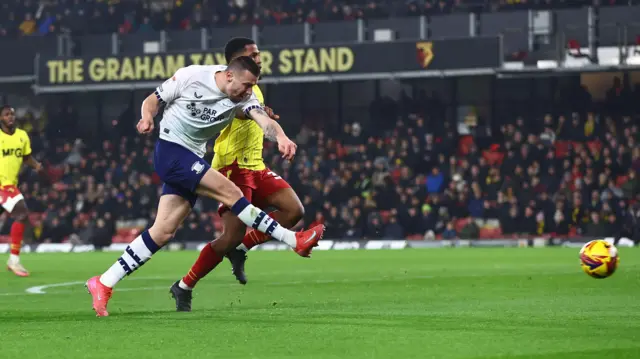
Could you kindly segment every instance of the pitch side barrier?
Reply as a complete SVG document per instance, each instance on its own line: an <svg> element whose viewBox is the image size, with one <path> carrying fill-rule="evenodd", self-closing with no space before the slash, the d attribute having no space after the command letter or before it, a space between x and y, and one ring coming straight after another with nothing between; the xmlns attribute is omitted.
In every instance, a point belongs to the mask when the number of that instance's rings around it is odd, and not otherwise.
<svg viewBox="0 0 640 359"><path fill-rule="evenodd" d="M580 248L586 243L596 238L586 237L564 238L504 238L476 240L465 239L424 241L418 240L321 240L315 250L402 250L414 248L420 249L480 247L502 247L539 248L552 246L563 247ZM74 245L70 243L42 243L44 244L26 245L23 249L23 253L80 253L97 251L93 245ZM171 243L162 250L171 251L178 251L187 250L200 251L206 242L188 242L186 243ZM251 250L264 251L280 251L291 250L287 245L276 242L267 242ZM101 250L105 251L122 252L128 244L124 243L115 243ZM618 242L618 247L631 247L635 244L629 238L621 238ZM9 244L3 242L0 246L0 254L9 253ZM613 243L614 237L604 239Z"/></svg>

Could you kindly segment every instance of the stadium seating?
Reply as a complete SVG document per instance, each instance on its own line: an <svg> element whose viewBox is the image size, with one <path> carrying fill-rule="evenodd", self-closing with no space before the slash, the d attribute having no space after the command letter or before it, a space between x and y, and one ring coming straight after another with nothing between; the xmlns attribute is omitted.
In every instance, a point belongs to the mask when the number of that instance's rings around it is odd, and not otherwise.
<svg viewBox="0 0 640 359"><path fill-rule="evenodd" d="M618 232L627 225L625 213L640 202L640 184L637 173L631 178L629 171L638 171L638 126L631 122L617 121L618 147L612 148L605 140L609 129L603 127L596 138L580 141L559 122L554 121L558 138L535 154L542 157L547 149L559 160L543 162L554 165L555 175L551 177L541 168L536 175L517 149L523 144L514 140L515 134L503 133L480 149L472 136L459 137L455 153L442 152L444 159L423 162L418 150L387 157L390 150L398 145L395 137L415 127L420 116L414 114L391 130L375 134L375 138L360 137L366 146L364 150L344 133L324 134L308 130L311 138L299 150L313 161L286 166L274 155L275 147L267 142L265 154L270 166L292 184L305 204L307 214L302 225L330 216L331 207L336 207L341 216L330 219L328 224L338 229L336 235L355 229L371 238L384 238L384 229L394 217L408 239L423 239L428 232L440 239L450 221L456 236L472 235L486 239L517 236L588 235L589 211L600 211L604 219L610 213L617 214L616 222L607 226ZM134 147L89 143L81 150L84 164L74 165L65 160L69 153L50 151L51 143L38 143L41 137L31 132L38 155L49 163L49 171L56 183L53 187L25 170L21 187L27 196L29 206L38 213L31 215L36 227L35 236L37 241L64 241L74 234L88 241L100 231L96 228L97 219L104 219L113 242L126 243L144 228L157 200L159 185L149 166L134 169L120 164L108 166L93 159L105 156L113 160L132 153L152 155L153 141L124 141ZM216 213L217 204L203 199L195 208L197 215L188 218L185 229L195 222L197 231L181 229L176 240L205 240L220 232L222 224ZM443 183L434 192L430 192L428 183L434 167L438 168ZM102 190L88 184L101 175L113 179ZM592 155L591 169L579 158L583 149ZM582 197L581 218L572 215L577 211L574 191ZM530 146L535 147L541 139L525 127L519 130L532 136ZM377 164L374 170L365 172L360 164L370 160ZM316 174L305 170L315 161L324 165ZM312 184L315 179L323 180L324 193L318 193ZM373 217L382 221L382 232L371 229ZM362 215L355 223L348 218L357 207ZM435 143L441 144L447 133L434 135ZM347 176L346 185L334 180L334 175ZM61 229L51 230L53 218L58 218ZM610 170L612 182L597 177ZM131 158L135 163L149 163L149 158ZM565 219L555 222L556 211L561 211ZM102 146L110 147L114 152L100 153ZM473 222L479 231L467 232ZM382 147L376 151L376 139L381 139ZM598 194L595 203L590 202L594 190ZM589 172L593 178L588 183L583 179ZM361 175L370 183L362 188ZM23 127L32 128L23 119L19 119ZM418 139L419 146L425 146L425 139ZM327 147L321 155L317 146ZM4 214L0 222L10 223ZM631 148L623 149L626 143L634 144ZM329 208L323 204L326 199L331 202ZM52 232L66 235L50 237ZM58 139L68 144L75 140ZM473 165L480 171L474 175ZM540 119L530 118L531 124ZM478 152L485 161L480 163ZM618 149L626 151L617 156ZM73 147L61 145L69 151ZM570 160L567 168L563 160Z"/></svg>
<svg viewBox="0 0 640 359"><path fill-rule="evenodd" d="M357 18L380 18L423 15L432 15L476 11L495 11L509 9L546 8L552 4L532 3L521 1L472 1L468 0L439 2L430 1L422 2L382 0L338 1L286 1L282 0L262 1L260 7L256 7L254 1L224 1L219 2L196 0L161 0L143 1L133 0L131 1L90 1L54 3L43 2L43 7L39 8L36 1L27 2L15 1L7 3L0 14L0 36L42 36L55 33L92 34L115 32L124 33L146 32L165 30L185 30L207 27L242 25L287 24L308 22L312 24L328 21L351 21ZM590 4L590 1L572 1L563 3L565 7L579 7ZM81 17L88 17L91 21L76 21ZM609 1L602 5L615 5L617 1Z"/></svg>

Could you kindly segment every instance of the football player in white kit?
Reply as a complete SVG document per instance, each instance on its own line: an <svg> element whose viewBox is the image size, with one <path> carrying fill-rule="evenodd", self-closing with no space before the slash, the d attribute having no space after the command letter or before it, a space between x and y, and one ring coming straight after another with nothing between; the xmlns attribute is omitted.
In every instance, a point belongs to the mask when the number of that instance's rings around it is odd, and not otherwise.
<svg viewBox="0 0 640 359"><path fill-rule="evenodd" d="M156 89L155 93L146 98L142 106L142 117L136 128L142 134L153 133L154 117L163 103L166 107L160 125L160 137L155 147L154 168L164 183L154 224L132 241L115 263L104 274L88 279L86 286L93 299L93 308L98 316L108 316L107 305L115 285L146 262L173 237L178 227L189 214L199 194L215 199L228 207L243 223L293 247L303 249L315 246L324 233L324 226L320 225L303 232L295 233L281 226L262 210L250 204L237 186L203 160L207 142L223 129L236 115L236 110L241 109L246 117L250 118L260 125L268 139L277 141L279 150L285 159L291 160L296 153L296 146L285 134L279 124L267 116L251 89L257 82L260 72L258 65L249 57L239 57L226 66L191 66L178 70L175 75Z"/></svg>

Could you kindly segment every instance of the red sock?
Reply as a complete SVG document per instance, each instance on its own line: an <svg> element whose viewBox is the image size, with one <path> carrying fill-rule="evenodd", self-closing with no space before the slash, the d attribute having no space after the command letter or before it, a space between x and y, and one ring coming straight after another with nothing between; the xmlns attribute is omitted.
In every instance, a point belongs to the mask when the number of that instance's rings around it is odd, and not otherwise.
<svg viewBox="0 0 640 359"><path fill-rule="evenodd" d="M25 228L25 224L17 221L14 221L11 227L10 233L11 241L10 249L10 253L14 255L19 255L20 253Z"/></svg>
<svg viewBox="0 0 640 359"><path fill-rule="evenodd" d="M256 230L252 230L246 234L242 242L247 249L248 250L258 245L266 242L271 239L271 237L263 233Z"/></svg>
<svg viewBox="0 0 640 359"><path fill-rule="evenodd" d="M258 245L267 242L272 238L270 236L254 229L248 232L245 236L242 243L248 250ZM275 220L279 222L277 218L276 219L278 211L274 211L267 214Z"/></svg>
<svg viewBox="0 0 640 359"><path fill-rule="evenodd" d="M202 250L198 258L187 274L182 279L184 283L188 286L192 288L197 284L197 282L205 276L215 268L222 261L222 257L219 256L213 249L210 244L207 244Z"/></svg>

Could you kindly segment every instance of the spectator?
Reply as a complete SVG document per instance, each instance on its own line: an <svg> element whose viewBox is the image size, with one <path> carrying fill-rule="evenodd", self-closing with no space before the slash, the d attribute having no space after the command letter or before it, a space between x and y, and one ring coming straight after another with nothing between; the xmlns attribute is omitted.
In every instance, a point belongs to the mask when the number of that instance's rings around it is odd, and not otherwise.
<svg viewBox="0 0 640 359"><path fill-rule="evenodd" d="M552 227L555 234L561 236L565 236L569 234L570 227L570 223L565 217L562 210L556 210L554 214L553 220L554 220Z"/></svg>
<svg viewBox="0 0 640 359"><path fill-rule="evenodd" d="M586 228L585 235L590 237L603 238L607 236L607 231L605 225L601 221L599 212L593 212L590 217L591 221L587 224Z"/></svg>
<svg viewBox="0 0 640 359"><path fill-rule="evenodd" d="M460 231L459 235L461 238L470 239L478 239L479 237L479 227L475 221L471 218L467 218L467 222Z"/></svg>
<svg viewBox="0 0 640 359"><path fill-rule="evenodd" d="M105 219L100 218L96 222L95 230L92 232L91 242L97 250L100 250L111 245L113 236L115 234L112 227Z"/></svg>
<svg viewBox="0 0 640 359"><path fill-rule="evenodd" d="M427 192L431 194L440 192L443 186L444 180L444 176L437 167L433 167L431 174L427 178L426 186L427 188Z"/></svg>
<svg viewBox="0 0 640 359"><path fill-rule="evenodd" d="M516 206L512 206L508 209L508 213L504 214L500 220L500 224L502 229L503 234L508 235L514 235L520 232L520 228L519 224L520 220L518 214L518 210Z"/></svg>
<svg viewBox="0 0 640 359"><path fill-rule="evenodd" d="M370 239L379 239L383 237L383 227L380 220L377 216L374 216L370 221L365 232L365 238Z"/></svg>
<svg viewBox="0 0 640 359"><path fill-rule="evenodd" d="M521 221L520 226L519 232L526 235L532 236L537 234L538 227L536 217L534 211L530 206L525 208L524 216Z"/></svg>
<svg viewBox="0 0 640 359"><path fill-rule="evenodd" d="M389 222L385 227L384 234L384 238L391 239L402 239L406 236L404 236L403 228L398 224L397 219L394 215L389 218Z"/></svg>
<svg viewBox="0 0 640 359"><path fill-rule="evenodd" d="M20 33L21 35L28 36L34 34L36 31L36 23L31 13L25 13L25 18L22 22L19 27Z"/></svg>
<svg viewBox="0 0 640 359"><path fill-rule="evenodd" d="M442 238L445 239L452 240L450 239L455 239L457 238L457 234L455 230L455 227L453 222L448 222L446 226L446 228L442 234Z"/></svg>

